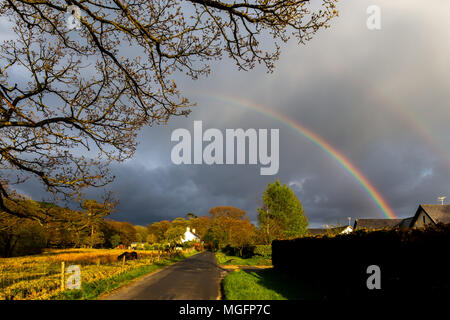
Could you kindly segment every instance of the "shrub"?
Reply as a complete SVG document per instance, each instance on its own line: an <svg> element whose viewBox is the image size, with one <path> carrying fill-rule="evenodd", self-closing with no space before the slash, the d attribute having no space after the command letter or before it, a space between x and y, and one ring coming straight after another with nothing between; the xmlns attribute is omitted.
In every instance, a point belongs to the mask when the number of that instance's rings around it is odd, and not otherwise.
<svg viewBox="0 0 450 320"><path fill-rule="evenodd" d="M146 250L167 250L171 248L171 246L169 244L165 243L166 244L160 243L156 243L150 244L146 243L144 246L145 249L146 247Z"/></svg>
<svg viewBox="0 0 450 320"><path fill-rule="evenodd" d="M256 245L254 251L254 255L258 255L266 258L270 258L272 255L272 246L270 245Z"/></svg>
<svg viewBox="0 0 450 320"><path fill-rule="evenodd" d="M202 251L203 249L203 245L201 243L195 242L197 243L194 243L195 250L198 251Z"/></svg>
<svg viewBox="0 0 450 320"><path fill-rule="evenodd" d="M154 250L154 245L147 243L145 243L143 247L144 250Z"/></svg>
<svg viewBox="0 0 450 320"><path fill-rule="evenodd" d="M192 241L189 241L182 243L181 246L183 249L186 249L194 247L194 242Z"/></svg>
<svg viewBox="0 0 450 320"><path fill-rule="evenodd" d="M121 239L119 234L115 234L111 237L110 241L112 249L113 248L117 247L121 242Z"/></svg>
<svg viewBox="0 0 450 320"><path fill-rule="evenodd" d="M253 256L254 254L255 247L253 246L246 246L242 248L238 248L233 246L228 245L221 250L221 251L226 254L230 256L238 256L244 258L249 258Z"/></svg>

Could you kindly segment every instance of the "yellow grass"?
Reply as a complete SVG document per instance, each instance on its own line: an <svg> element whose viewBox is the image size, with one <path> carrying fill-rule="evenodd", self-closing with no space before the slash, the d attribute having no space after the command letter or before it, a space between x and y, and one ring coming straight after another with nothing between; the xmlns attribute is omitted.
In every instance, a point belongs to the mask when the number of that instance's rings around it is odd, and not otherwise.
<svg viewBox="0 0 450 320"><path fill-rule="evenodd" d="M0 300L9 299L48 299L60 290L61 268L61 262L65 262L65 266L75 265L79 265L81 269L81 282L90 282L111 277L119 273L126 271L145 265L152 264L157 258L157 251L145 251L143 250L137 251L139 259L126 261L123 267L122 262L117 260L117 256L127 250L105 249L65 249L63 250L49 250L40 255L11 258L0 258Z"/></svg>

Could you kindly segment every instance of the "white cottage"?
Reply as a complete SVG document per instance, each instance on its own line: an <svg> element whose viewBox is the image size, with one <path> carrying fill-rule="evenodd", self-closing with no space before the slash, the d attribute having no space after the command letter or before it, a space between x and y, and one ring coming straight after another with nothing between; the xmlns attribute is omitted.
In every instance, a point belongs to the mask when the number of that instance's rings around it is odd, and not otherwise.
<svg viewBox="0 0 450 320"><path fill-rule="evenodd" d="M200 237L196 234L195 233L195 229L191 229L193 230L191 231L190 227L187 227L183 237L181 241L182 243L191 241L195 241L199 242L200 241Z"/></svg>

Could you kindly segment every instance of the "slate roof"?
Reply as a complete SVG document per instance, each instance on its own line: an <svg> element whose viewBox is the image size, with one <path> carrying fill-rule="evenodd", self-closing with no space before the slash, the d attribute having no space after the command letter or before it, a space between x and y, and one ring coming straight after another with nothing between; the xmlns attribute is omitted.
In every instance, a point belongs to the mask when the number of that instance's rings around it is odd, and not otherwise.
<svg viewBox="0 0 450 320"><path fill-rule="evenodd" d="M325 234L327 233L327 229L323 229L314 228L310 229L307 229L307 231L309 234L309 235L313 236Z"/></svg>
<svg viewBox="0 0 450 320"><path fill-rule="evenodd" d="M420 205L418 212L419 212L421 207L431 219L436 223L442 223L446 224L450 223L450 205Z"/></svg>
<svg viewBox="0 0 450 320"><path fill-rule="evenodd" d="M410 218L403 219L399 226L401 229L405 229L410 228L414 217L408 217Z"/></svg>
<svg viewBox="0 0 450 320"><path fill-rule="evenodd" d="M371 230L378 229L386 229L384 228L393 229L399 227L400 227L401 222L402 223L404 219L356 219L354 225L354 230L363 229L367 229Z"/></svg>
<svg viewBox="0 0 450 320"><path fill-rule="evenodd" d="M422 204L419 207L414 217L411 217L403 219L356 219L354 225L354 230L363 229L367 229L372 230L379 229L410 228L413 224L422 210L432 219L434 223L439 223L450 224L450 205L426 205Z"/></svg>

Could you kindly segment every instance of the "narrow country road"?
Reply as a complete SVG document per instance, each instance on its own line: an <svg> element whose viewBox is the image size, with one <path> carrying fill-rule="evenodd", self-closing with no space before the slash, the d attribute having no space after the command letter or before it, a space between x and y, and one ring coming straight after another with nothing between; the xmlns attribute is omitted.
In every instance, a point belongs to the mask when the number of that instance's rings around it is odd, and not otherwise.
<svg viewBox="0 0 450 320"><path fill-rule="evenodd" d="M122 288L101 299L104 300L180 300L184 299L201 300L214 300L218 298L219 293L221 269L218 267L215 256L212 252L206 251L183 260L156 273L147 275L129 285Z"/></svg>

